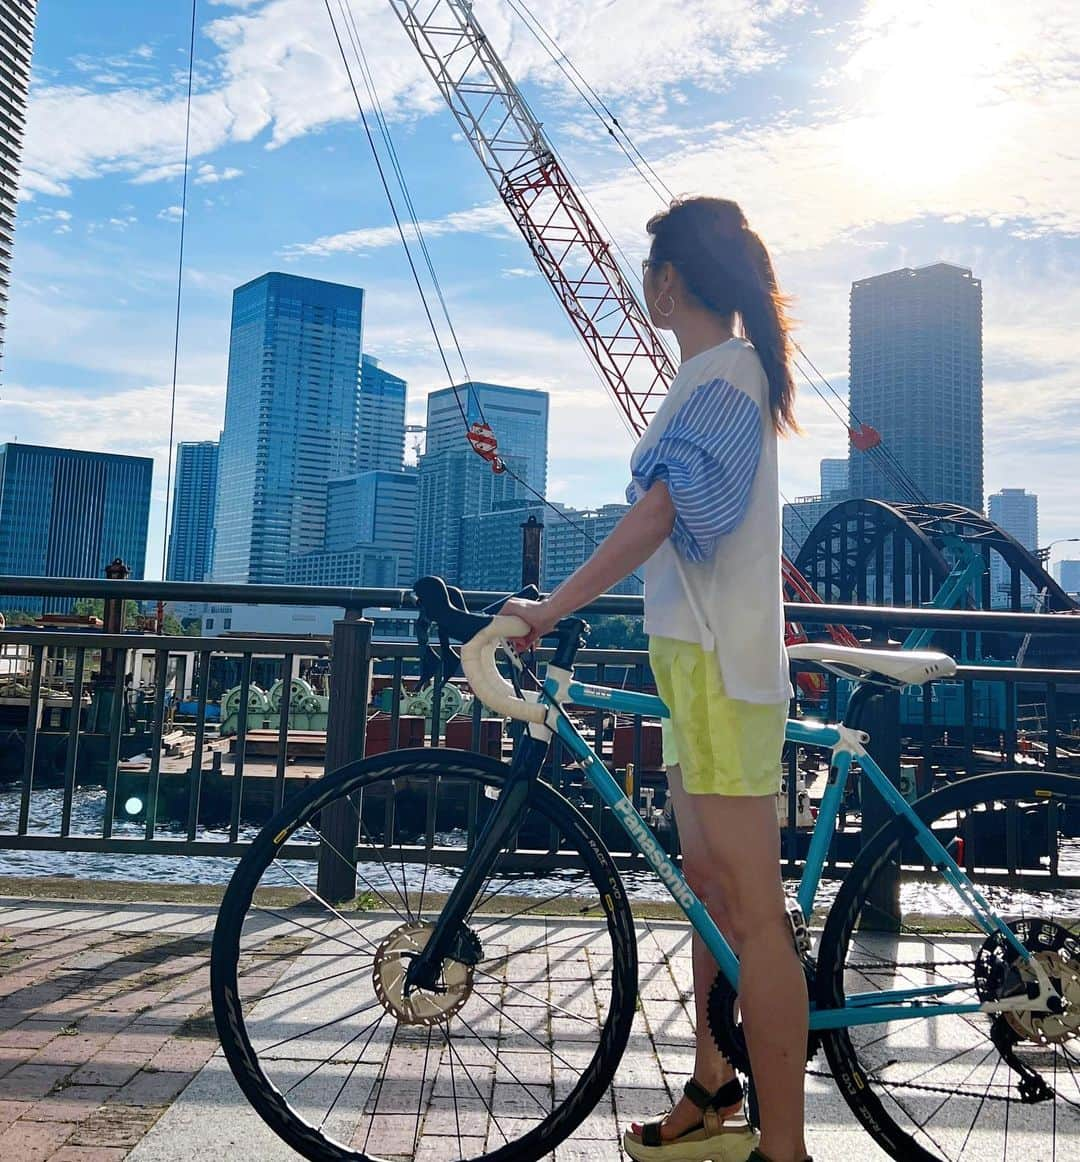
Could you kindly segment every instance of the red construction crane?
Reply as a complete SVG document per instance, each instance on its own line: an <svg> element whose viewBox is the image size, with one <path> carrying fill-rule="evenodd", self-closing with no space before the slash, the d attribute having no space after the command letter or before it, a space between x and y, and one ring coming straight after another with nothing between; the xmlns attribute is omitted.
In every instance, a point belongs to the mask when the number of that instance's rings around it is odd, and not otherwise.
<svg viewBox="0 0 1080 1162"><path fill-rule="evenodd" d="M547 139L541 126L476 20L470 0L388 0L445 99L467 141L472 146L634 433L640 436L665 395L676 369L664 344ZM821 601L813 589L785 556L782 565L785 593L789 601ZM859 644L844 627L828 627L837 642ZM788 641L805 640L800 627L788 624Z"/></svg>

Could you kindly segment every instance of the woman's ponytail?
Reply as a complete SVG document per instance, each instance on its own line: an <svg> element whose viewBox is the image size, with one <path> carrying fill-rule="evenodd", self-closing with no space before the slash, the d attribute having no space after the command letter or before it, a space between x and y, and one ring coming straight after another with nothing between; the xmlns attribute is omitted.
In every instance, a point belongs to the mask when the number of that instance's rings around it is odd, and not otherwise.
<svg viewBox="0 0 1080 1162"><path fill-rule="evenodd" d="M754 345L768 379L770 412L777 433L799 431L794 415L795 386L790 364L790 340L787 301L778 288L771 260L761 238L749 228L740 206L729 200L701 197L673 201L668 210L651 218L646 228L654 238L652 259L671 262L681 276L688 291L706 308L724 316L739 315L745 337Z"/></svg>

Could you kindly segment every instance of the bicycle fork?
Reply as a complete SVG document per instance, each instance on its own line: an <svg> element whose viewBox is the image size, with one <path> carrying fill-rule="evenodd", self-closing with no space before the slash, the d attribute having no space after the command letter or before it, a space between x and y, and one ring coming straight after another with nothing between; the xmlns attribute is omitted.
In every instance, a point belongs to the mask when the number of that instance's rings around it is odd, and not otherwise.
<svg viewBox="0 0 1080 1162"><path fill-rule="evenodd" d="M538 777L549 746L549 739L539 739L526 732L516 748L507 780L498 791L498 800L464 865L460 876L435 923L432 933L424 948L411 962L406 971L404 990L406 997L418 988L438 993L443 961L449 958L473 966L480 960L480 944L465 928L465 919L505 843L520 824L524 816L529 796Z"/></svg>

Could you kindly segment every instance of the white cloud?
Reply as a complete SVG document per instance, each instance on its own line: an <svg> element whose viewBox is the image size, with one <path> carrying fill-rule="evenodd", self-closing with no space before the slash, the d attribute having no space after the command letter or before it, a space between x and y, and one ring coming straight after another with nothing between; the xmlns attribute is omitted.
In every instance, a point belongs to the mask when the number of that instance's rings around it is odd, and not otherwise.
<svg viewBox="0 0 1080 1162"><path fill-rule="evenodd" d="M171 205L160 210L157 214L157 219L173 222L179 221L183 216L184 212L182 207L178 205Z"/></svg>
<svg viewBox="0 0 1080 1162"><path fill-rule="evenodd" d="M202 28L219 52L212 62L214 81L203 85L193 98L191 156L198 159L231 142L247 142L265 133L275 148L298 136L356 116L355 102L324 9L308 0L257 0L219 5L226 12ZM572 55L588 61L591 80L609 91L656 94L660 87L688 82L705 86L723 85L731 75L760 69L779 55L770 30L798 0L656 0L648 6L623 0L599 8L561 0L546 11L544 20ZM68 194L71 182L118 171L159 181L183 156L185 101L182 86L135 86L124 77L131 59L100 61L102 72L92 75L95 62L85 61L86 85L35 85L31 98L24 158L24 187L29 193ZM442 100L411 44L382 0L356 0L352 8L368 49L377 48L376 84L390 118L412 117L443 110ZM538 79L566 85L537 43L509 21L507 9L491 0L477 5L478 16L519 82Z"/></svg>
<svg viewBox="0 0 1080 1162"><path fill-rule="evenodd" d="M400 237L396 224L358 229L318 238L309 243L299 243L286 247L283 252L285 257L292 258L348 253L362 254L387 247L400 246ZM419 222L422 232L428 238L460 233L501 234L516 235L517 231L502 204L493 204L450 213L443 218ZM414 241L415 235L410 224L406 222L404 228L410 244Z"/></svg>
<svg viewBox="0 0 1080 1162"><path fill-rule="evenodd" d="M23 441L84 450L153 457L154 469L146 568L147 577L160 576L160 564L163 545L171 385L160 383L141 386L101 395L90 401L83 395L61 386L29 388L12 382L4 386L4 413L6 430ZM178 385L175 440L216 439L220 430L224 395L221 385L186 383Z"/></svg>
<svg viewBox="0 0 1080 1162"><path fill-rule="evenodd" d="M204 163L198 167L197 173L193 180L195 185L215 184L230 181L242 175L243 171L235 167L228 167L218 170L210 163Z"/></svg>

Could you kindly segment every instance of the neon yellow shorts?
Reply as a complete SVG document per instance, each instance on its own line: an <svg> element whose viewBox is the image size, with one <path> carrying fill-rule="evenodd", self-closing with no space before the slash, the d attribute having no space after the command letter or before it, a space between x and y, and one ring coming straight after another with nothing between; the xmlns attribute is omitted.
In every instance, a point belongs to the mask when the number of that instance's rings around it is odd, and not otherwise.
<svg viewBox="0 0 1080 1162"><path fill-rule="evenodd" d="M649 638L650 662L659 694L672 716L662 721L664 766L680 765L684 787L689 793L734 796L776 795L781 787L781 755L789 703L761 704L731 699L726 695L718 661L713 653L706 654L701 645L655 636Z"/></svg>

